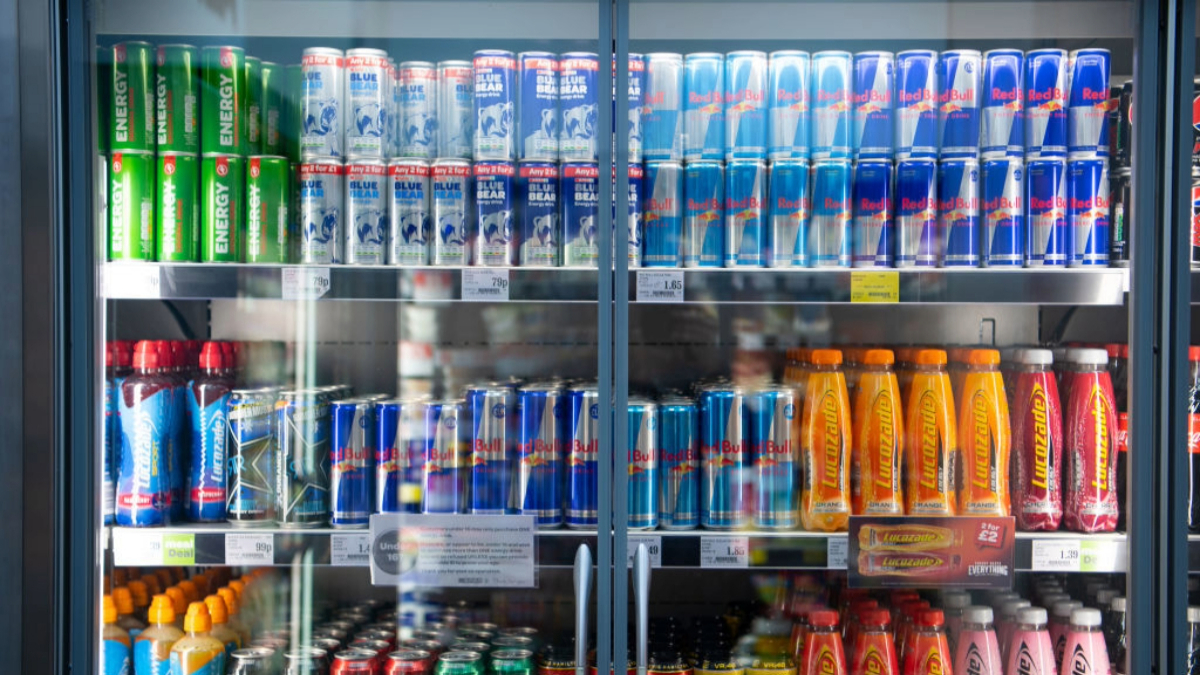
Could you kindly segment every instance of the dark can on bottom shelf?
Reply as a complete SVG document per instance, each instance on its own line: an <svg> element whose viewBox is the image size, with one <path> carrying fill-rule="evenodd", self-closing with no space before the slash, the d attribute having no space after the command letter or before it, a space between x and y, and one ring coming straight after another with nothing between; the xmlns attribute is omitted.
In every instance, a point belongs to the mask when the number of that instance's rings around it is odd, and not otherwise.
<svg viewBox="0 0 1200 675"><path fill-rule="evenodd" d="M271 418L274 404L273 389L235 390L231 392L226 415L230 434L229 445L227 508L227 520L234 525L266 525L274 520L274 456L272 448Z"/></svg>
<svg viewBox="0 0 1200 675"><path fill-rule="evenodd" d="M448 652L439 656L435 670L435 675L484 675L485 669L481 654L474 652Z"/></svg>
<svg viewBox="0 0 1200 675"><path fill-rule="evenodd" d="M285 654L285 663L283 671L283 675L329 675L328 656L320 648L310 647L296 649Z"/></svg>
<svg viewBox="0 0 1200 675"><path fill-rule="evenodd" d="M312 391L284 391L275 406L277 438L276 443L276 502L278 523L284 527L317 527L325 523L329 505L330 427L329 404Z"/></svg>
<svg viewBox="0 0 1200 675"><path fill-rule="evenodd" d="M376 655L370 651L355 649L347 649L333 655L330 670L330 675L376 675L378 672Z"/></svg>
<svg viewBox="0 0 1200 675"><path fill-rule="evenodd" d="M291 174L288 159L278 156L253 156L248 159L246 196L247 210L245 248L245 260L249 263L286 263L290 261L289 210L291 203L290 180Z"/></svg>

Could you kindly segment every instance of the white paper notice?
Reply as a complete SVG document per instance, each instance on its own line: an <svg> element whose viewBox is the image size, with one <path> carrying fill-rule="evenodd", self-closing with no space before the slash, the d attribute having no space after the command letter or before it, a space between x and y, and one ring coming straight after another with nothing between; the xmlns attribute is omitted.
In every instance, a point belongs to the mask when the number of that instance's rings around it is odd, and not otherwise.
<svg viewBox="0 0 1200 675"><path fill-rule="evenodd" d="M700 544L700 564L702 568L747 568L749 564L749 536L702 536Z"/></svg>
<svg viewBox="0 0 1200 675"><path fill-rule="evenodd" d="M636 280L636 301L651 303L675 303L684 301L684 291L685 287L684 272L680 270L655 271L651 270L638 270Z"/></svg>
<svg viewBox="0 0 1200 675"><path fill-rule="evenodd" d="M473 268L463 268L462 273L462 301L481 301L504 302L509 301L509 270L505 269Z"/></svg>
<svg viewBox="0 0 1200 675"><path fill-rule="evenodd" d="M357 532L355 533L335 533L331 535L331 566L368 566L370 557L371 543L368 532Z"/></svg>
<svg viewBox="0 0 1200 675"><path fill-rule="evenodd" d="M160 268L157 264L137 263L107 263L103 269L101 293L103 297L129 299L157 299L161 297L161 279Z"/></svg>
<svg viewBox="0 0 1200 675"><path fill-rule="evenodd" d="M331 288L330 267L293 266L281 268L281 297L285 300L309 300L321 298L328 293Z"/></svg>
<svg viewBox="0 0 1200 675"><path fill-rule="evenodd" d="M535 519L531 516L451 516L382 514L371 517L371 554L372 582L377 585L394 585L404 580L420 587L482 587L531 588L535 586Z"/></svg>
<svg viewBox="0 0 1200 675"><path fill-rule="evenodd" d="M844 536L831 535L827 541L827 567L831 569L847 569L849 542L848 537Z"/></svg>
<svg viewBox="0 0 1200 675"><path fill-rule="evenodd" d="M1036 571L1067 572L1081 572L1080 540L1071 539L1034 539L1031 543L1031 570Z"/></svg>
<svg viewBox="0 0 1200 675"><path fill-rule="evenodd" d="M113 540L112 545L115 565L122 566L159 566L163 564L164 556L162 545L162 532L153 530L128 528L114 528L112 532Z"/></svg>
<svg viewBox="0 0 1200 675"><path fill-rule="evenodd" d="M225 533L225 564L230 565L272 565L274 561L274 545L273 535L269 533Z"/></svg>
<svg viewBox="0 0 1200 675"><path fill-rule="evenodd" d="M632 567L635 554L639 544L645 544L650 558L651 568L657 568L661 566L662 554L662 539L661 535L628 535L628 565Z"/></svg>

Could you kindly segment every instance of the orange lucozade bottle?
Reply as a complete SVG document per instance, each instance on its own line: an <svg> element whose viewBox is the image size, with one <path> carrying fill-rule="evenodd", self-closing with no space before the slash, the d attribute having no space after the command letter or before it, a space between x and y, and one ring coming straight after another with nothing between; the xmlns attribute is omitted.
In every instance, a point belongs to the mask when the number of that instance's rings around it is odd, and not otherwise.
<svg viewBox="0 0 1200 675"><path fill-rule="evenodd" d="M932 515L949 516L956 515L957 508L955 466L958 452L958 440L956 418L950 380L945 368L946 351L926 348L916 355L915 370L906 408L906 433L907 481L905 489L907 515Z"/></svg>
<svg viewBox="0 0 1200 675"><path fill-rule="evenodd" d="M973 516L1008 516L1011 512L1011 506L1008 474L1012 439L1008 403L1002 375L999 370L999 351L988 349L974 349L967 354L965 378L959 401L959 446L962 460L961 481L959 488L959 514Z"/></svg>
<svg viewBox="0 0 1200 675"><path fill-rule="evenodd" d="M846 659L841 636L838 627L838 613L834 610L812 610L808 616L810 630L805 643L800 672L809 675L847 675Z"/></svg>
<svg viewBox="0 0 1200 675"><path fill-rule="evenodd" d="M811 353L811 369L808 380L801 427L801 443L804 478L801 499L801 521L804 529L830 532L847 530L851 511L850 494L850 465L852 442L851 414L845 377L840 368L842 356L839 350L819 349Z"/></svg>
<svg viewBox="0 0 1200 675"><path fill-rule="evenodd" d="M900 390L897 377L892 368L894 357L890 350L875 349L864 352L858 390L854 408L854 450L852 460L851 481L854 513L870 515L904 515L904 495L902 482L904 446L904 429Z"/></svg>
<svg viewBox="0 0 1200 675"><path fill-rule="evenodd" d="M903 675L943 675L952 671L952 656L949 652L948 640L944 628L944 618L942 610L931 610L922 611L917 617L911 640L911 648L906 648L903 663Z"/></svg>
<svg viewBox="0 0 1200 675"><path fill-rule="evenodd" d="M890 612L885 609L874 609L864 612L861 618L862 628L858 635L850 662L850 675L900 675L897 653L890 625Z"/></svg>

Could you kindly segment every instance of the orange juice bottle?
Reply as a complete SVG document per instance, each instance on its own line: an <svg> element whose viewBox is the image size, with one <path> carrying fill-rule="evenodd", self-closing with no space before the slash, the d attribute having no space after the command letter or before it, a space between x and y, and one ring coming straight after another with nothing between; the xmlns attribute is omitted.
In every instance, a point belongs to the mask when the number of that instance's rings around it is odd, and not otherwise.
<svg viewBox="0 0 1200 675"><path fill-rule="evenodd" d="M808 380L801 424L801 444L804 467L804 479L801 500L801 521L805 529L831 532L847 530L850 511L850 465L852 442L851 416L846 381L841 369L842 355L839 350L819 349L811 353L811 369Z"/></svg>
<svg viewBox="0 0 1200 675"><path fill-rule="evenodd" d="M950 380L945 368L947 357L944 350L928 349L917 352L913 379L906 409L906 450L907 482L905 490L907 513L911 515L956 515L957 507L955 469L958 435Z"/></svg>
<svg viewBox="0 0 1200 675"><path fill-rule="evenodd" d="M974 349L967 354L966 374L959 402L959 444L962 462L961 481L959 487L959 513L972 516L1006 516L1010 515L1009 472L1011 435L1008 403L1002 375L999 370L999 351L987 349Z"/></svg>
<svg viewBox="0 0 1200 675"><path fill-rule="evenodd" d="M892 369L893 353L885 349L872 349L863 354L857 395L854 410L854 451L852 461L852 477L853 511L857 514L880 515L904 515L904 499L901 478L903 469L904 429L898 380Z"/></svg>
<svg viewBox="0 0 1200 675"><path fill-rule="evenodd" d="M853 650L850 665L850 675L901 675L893 637L890 628L890 612L885 609L874 609L864 613L861 619L862 627Z"/></svg>

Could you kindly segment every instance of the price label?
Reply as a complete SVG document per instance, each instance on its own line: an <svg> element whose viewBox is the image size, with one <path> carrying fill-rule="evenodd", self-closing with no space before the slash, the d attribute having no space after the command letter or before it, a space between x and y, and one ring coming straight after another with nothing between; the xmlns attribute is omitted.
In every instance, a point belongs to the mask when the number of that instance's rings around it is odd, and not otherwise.
<svg viewBox="0 0 1200 675"><path fill-rule="evenodd" d="M195 535L191 533L167 534L162 535L163 565L174 566L191 566L195 564Z"/></svg>
<svg viewBox="0 0 1200 675"><path fill-rule="evenodd" d="M671 270L664 271L644 270L638 270L636 281L636 301L651 303L670 303L683 302L685 285L683 271Z"/></svg>
<svg viewBox="0 0 1200 675"><path fill-rule="evenodd" d="M112 532L114 564L118 566L161 566L164 559L162 545L163 533L155 531L129 528L114 528Z"/></svg>
<svg viewBox="0 0 1200 675"><path fill-rule="evenodd" d="M827 540L827 567L831 569L847 569L849 542L848 537L840 536L830 536Z"/></svg>
<svg viewBox="0 0 1200 675"><path fill-rule="evenodd" d="M274 542L273 535L268 533L225 533L225 561L227 565L272 565L274 561Z"/></svg>
<svg viewBox="0 0 1200 675"><path fill-rule="evenodd" d="M136 299L157 299L162 297L160 267L154 264L138 263L108 263L103 269L101 296L109 298Z"/></svg>
<svg viewBox="0 0 1200 675"><path fill-rule="evenodd" d="M659 535L629 535L627 540L628 544L628 563L629 567L633 566L634 557L639 544L645 544L649 555L651 567L658 568L661 566L662 552L662 537Z"/></svg>
<svg viewBox="0 0 1200 675"><path fill-rule="evenodd" d="M1080 541L1076 539L1034 539L1031 543L1031 567L1033 571L1068 572L1081 572L1081 550Z"/></svg>
<svg viewBox="0 0 1200 675"><path fill-rule="evenodd" d="M336 533L331 535L331 566L367 566L370 561L370 538L368 532L358 532L356 533Z"/></svg>
<svg viewBox="0 0 1200 675"><path fill-rule="evenodd" d="M463 268L462 273L462 301L480 301L507 302L509 298L509 270L505 269L473 268Z"/></svg>
<svg viewBox="0 0 1200 675"><path fill-rule="evenodd" d="M283 300L313 300L323 297L331 290L331 284L330 267L291 266L282 268L281 273L281 295Z"/></svg>
<svg viewBox="0 0 1200 675"><path fill-rule="evenodd" d="M894 303L899 302L899 271L852 271L851 276L851 303Z"/></svg>
<svg viewBox="0 0 1200 675"><path fill-rule="evenodd" d="M747 568L749 564L749 536L702 536L700 544L700 564L702 568Z"/></svg>
<svg viewBox="0 0 1200 675"><path fill-rule="evenodd" d="M1107 540L1094 541L1090 540L1084 540L1080 544L1079 558L1080 560L1080 572L1121 572L1126 570L1127 564L1127 550L1123 542Z"/></svg>

